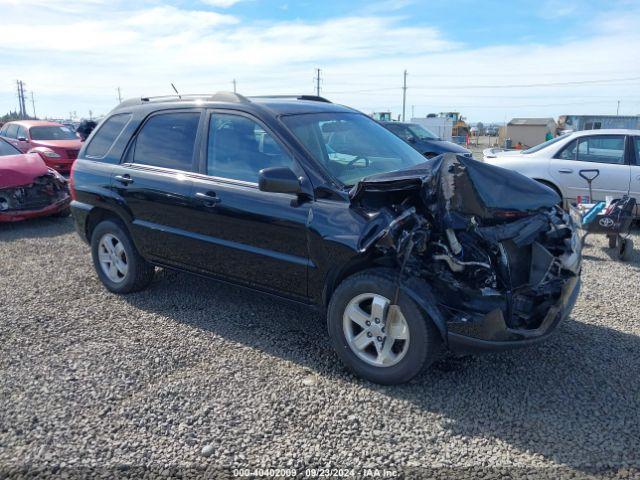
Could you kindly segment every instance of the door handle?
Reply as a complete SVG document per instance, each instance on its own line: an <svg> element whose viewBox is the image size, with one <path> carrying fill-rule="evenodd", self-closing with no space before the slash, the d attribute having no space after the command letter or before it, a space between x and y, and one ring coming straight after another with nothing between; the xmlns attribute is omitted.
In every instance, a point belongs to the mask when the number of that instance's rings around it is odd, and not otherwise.
<svg viewBox="0 0 640 480"><path fill-rule="evenodd" d="M574 170L565 168L563 169L559 169L558 172L564 174L570 174L574 172L572 171Z"/></svg>
<svg viewBox="0 0 640 480"><path fill-rule="evenodd" d="M114 176L114 179L124 185L127 185L132 183L135 181L127 174L123 175L118 175Z"/></svg>
<svg viewBox="0 0 640 480"><path fill-rule="evenodd" d="M197 199L203 202L204 206L211 208L221 202L221 199L217 196L215 192L208 191L210 192L197 192L195 195Z"/></svg>

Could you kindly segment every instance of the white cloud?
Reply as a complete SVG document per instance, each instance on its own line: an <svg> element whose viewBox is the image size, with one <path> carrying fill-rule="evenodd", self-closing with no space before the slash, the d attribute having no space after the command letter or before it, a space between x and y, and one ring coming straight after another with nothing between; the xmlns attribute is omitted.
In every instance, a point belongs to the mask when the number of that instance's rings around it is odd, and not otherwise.
<svg viewBox="0 0 640 480"><path fill-rule="evenodd" d="M239 3L245 0L200 0L201 2L202 3L213 7L222 8L228 8L235 5L235 4Z"/></svg>
<svg viewBox="0 0 640 480"><path fill-rule="evenodd" d="M629 13L621 23L614 15L598 17L598 21L584 26L583 37L552 45L535 44L473 48L453 42L448 35L434 28L414 26L401 17L371 13L365 16L332 18L319 22L301 21L249 23L232 15L208 11L193 11L155 3L150 7L132 9L116 1L109 8L83 3L85 10L70 17L62 12L35 10L27 17L15 2L3 10L3 49L0 53L0 112L15 108L15 78L23 79L35 93L39 111L62 116L70 110L106 112L114 105L116 87L121 87L125 97L171 93L169 82L174 82L181 92L200 93L231 89L231 79L237 79L241 94L312 93L314 67L323 68L323 91L331 98L367 111L389 109L397 113L401 104L402 70L409 69L408 106L415 105L417 114L443 110L460 110L474 119L491 120L502 119L504 115L556 115L568 109L606 109L609 101L615 106L615 97L622 97L622 112L640 113L640 102L630 103L630 98L638 98L637 84L600 85L517 89L460 89L466 85L518 84L623 77L640 75L640 66L628 60L635 57L640 38L636 28L640 15ZM576 107L514 109L510 105L563 104L576 103Z"/></svg>

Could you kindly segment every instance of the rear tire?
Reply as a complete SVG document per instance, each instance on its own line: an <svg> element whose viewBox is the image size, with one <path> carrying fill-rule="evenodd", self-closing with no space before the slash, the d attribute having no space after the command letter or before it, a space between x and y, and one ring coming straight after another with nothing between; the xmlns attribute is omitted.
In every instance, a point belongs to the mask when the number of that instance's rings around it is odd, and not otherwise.
<svg viewBox="0 0 640 480"><path fill-rule="evenodd" d="M388 317L389 305L393 302L396 288L396 271L380 268L367 270L349 277L340 284L332 295L328 310L328 328L333 347L344 364L353 372L366 379L379 384L390 385L408 382L439 357L442 349L442 342L439 332L434 324L411 298L401 293L398 302L399 312L392 326ZM380 322L374 322L378 317L383 317ZM379 307L386 301L384 309ZM358 323L351 320L357 317ZM366 322L370 322L370 326L365 326ZM358 348L364 344L366 348ZM383 311L382 315L376 314Z"/></svg>
<svg viewBox="0 0 640 480"><path fill-rule="evenodd" d="M119 220L111 219L103 221L96 226L92 233L91 242L91 248L94 267L101 281L110 292L122 294L131 293L145 289L153 279L155 268L143 259L136 249L124 225Z"/></svg>

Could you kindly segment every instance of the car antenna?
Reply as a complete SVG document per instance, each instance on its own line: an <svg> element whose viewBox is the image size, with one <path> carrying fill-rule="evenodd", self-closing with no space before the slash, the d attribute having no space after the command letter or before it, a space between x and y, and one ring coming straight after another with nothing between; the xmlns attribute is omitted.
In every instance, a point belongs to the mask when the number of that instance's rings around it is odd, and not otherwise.
<svg viewBox="0 0 640 480"><path fill-rule="evenodd" d="M177 94L179 99L181 99L181 96L173 83L171 83L171 85L173 89L176 93Z"/></svg>

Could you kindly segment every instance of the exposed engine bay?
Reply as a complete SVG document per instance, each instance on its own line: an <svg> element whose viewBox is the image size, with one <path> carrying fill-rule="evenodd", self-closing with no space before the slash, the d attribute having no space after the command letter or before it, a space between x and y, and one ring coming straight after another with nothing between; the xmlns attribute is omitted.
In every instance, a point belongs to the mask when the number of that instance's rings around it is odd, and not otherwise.
<svg viewBox="0 0 640 480"><path fill-rule="evenodd" d="M448 154L436 158L416 168L366 178L351 190L352 199L362 208L380 211L362 239L360 247L363 252L373 249L381 259L390 261L400 270L399 283L423 281L439 314L449 327L467 333L479 326L485 329L487 323L495 323L489 330L471 335L491 339L513 339L510 333L536 330L548 319L550 310L559 302L567 282L579 276L581 255L579 238L568 214L557 205L561 201L554 191L524 176L464 157Z"/></svg>
<svg viewBox="0 0 640 480"><path fill-rule="evenodd" d="M54 172L50 172L34 179L32 184L0 189L0 213L6 213L16 211L26 211L39 210L68 198L69 195L67 183L60 175Z"/></svg>

